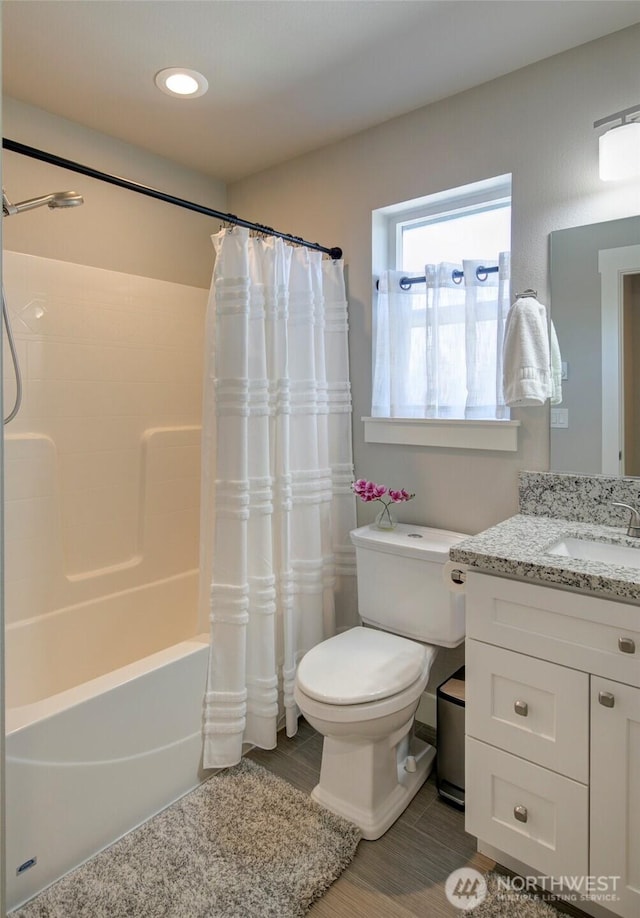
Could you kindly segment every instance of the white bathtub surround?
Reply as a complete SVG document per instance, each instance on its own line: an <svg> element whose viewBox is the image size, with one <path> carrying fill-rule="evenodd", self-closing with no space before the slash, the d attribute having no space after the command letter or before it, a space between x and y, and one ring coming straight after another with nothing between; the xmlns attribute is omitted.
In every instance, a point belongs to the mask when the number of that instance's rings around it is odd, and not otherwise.
<svg viewBox="0 0 640 918"><path fill-rule="evenodd" d="M208 636L197 638L202 339L207 295L204 289L13 252L4 252L4 281L25 383L22 410L5 430L5 565L7 741L7 897L12 908L195 786L201 779L201 704L205 686ZM4 363L7 405L14 395L10 364Z"/></svg>
<svg viewBox="0 0 640 918"><path fill-rule="evenodd" d="M20 414L5 428L5 605L9 625L198 569L200 427L202 396L202 342L207 292L199 288L8 251L3 255L3 277L23 374L24 396ZM15 383L10 360L4 359L5 407L13 403ZM197 631L192 617L191 636Z"/></svg>
<svg viewBox="0 0 640 918"><path fill-rule="evenodd" d="M16 918L34 918L45 914L50 918L105 918L135 914L136 918L159 918L164 915L230 918L244 914L253 918L301 918L352 860L361 834L355 826L310 801L308 796L248 759L241 764L210 779L173 806L101 854L16 913Z"/></svg>
<svg viewBox="0 0 640 918"><path fill-rule="evenodd" d="M201 621L211 621L210 667L205 709L205 767L228 766L240 761L243 741L268 749L276 747L279 689L283 692L288 734L296 733L298 711L292 696L297 663L304 652L336 631L356 623L354 555L347 535L355 523L347 335L347 312L342 261L323 261L320 253L286 245L278 238L250 238L248 230L236 229L212 236L217 255L207 320L202 469Z"/></svg>

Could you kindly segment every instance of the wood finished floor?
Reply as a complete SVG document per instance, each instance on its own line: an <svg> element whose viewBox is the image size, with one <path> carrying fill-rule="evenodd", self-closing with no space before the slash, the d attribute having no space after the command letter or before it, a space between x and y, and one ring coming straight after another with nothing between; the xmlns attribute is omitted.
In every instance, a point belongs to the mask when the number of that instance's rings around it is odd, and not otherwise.
<svg viewBox="0 0 640 918"><path fill-rule="evenodd" d="M445 880L453 870L468 865L485 872L493 867L494 862L476 852L476 839L464 832L464 814L438 799L433 775L423 786L405 812L384 836L375 842L361 841L354 861L309 912L310 918L424 918L459 917L462 913L447 901L444 891ZM317 782L320 768L322 739L306 722L301 721L298 734L290 739L280 733L277 749L271 751L253 750L249 757L304 792L309 793ZM434 741L428 728L420 727L417 732L425 740Z"/></svg>
<svg viewBox="0 0 640 918"><path fill-rule="evenodd" d="M439 799L433 774L420 790L407 809L392 827L378 841L361 840L353 862L308 913L313 918L446 918L460 917L464 913L449 903L444 892L445 881L453 870L467 865L486 873L495 866L493 861L477 852L476 839L464 831L464 813ZM308 794L318 781L323 739L301 718L298 734L290 739L281 731L276 749L271 751L253 749L247 756ZM572 905L557 902L558 913L587 918L586 914ZM434 730L423 725L417 725L416 735L428 742L435 743Z"/></svg>

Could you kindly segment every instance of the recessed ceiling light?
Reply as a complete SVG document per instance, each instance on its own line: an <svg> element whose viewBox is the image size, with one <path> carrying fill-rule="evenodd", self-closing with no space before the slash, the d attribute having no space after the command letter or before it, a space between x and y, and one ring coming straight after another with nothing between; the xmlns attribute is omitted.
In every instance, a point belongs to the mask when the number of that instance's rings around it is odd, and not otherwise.
<svg viewBox="0 0 640 918"><path fill-rule="evenodd" d="M168 95L186 98L194 98L202 95L208 90L208 81L202 74L196 71L183 68L167 68L158 72L155 77L155 82L159 89Z"/></svg>

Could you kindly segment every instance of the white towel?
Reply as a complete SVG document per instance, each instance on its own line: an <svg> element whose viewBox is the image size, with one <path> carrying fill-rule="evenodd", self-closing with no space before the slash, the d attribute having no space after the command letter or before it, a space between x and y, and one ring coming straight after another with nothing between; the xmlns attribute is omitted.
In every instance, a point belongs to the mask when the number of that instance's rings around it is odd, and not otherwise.
<svg viewBox="0 0 640 918"><path fill-rule="evenodd" d="M562 400L562 375L561 354L557 337L553 321L550 321L550 351L551 373L551 392L550 403L553 405L561 404Z"/></svg>
<svg viewBox="0 0 640 918"><path fill-rule="evenodd" d="M532 296L522 296L517 299L508 312L505 327L503 354L503 385L505 404L510 407L518 407L542 405L551 394L551 381L549 335L545 306Z"/></svg>

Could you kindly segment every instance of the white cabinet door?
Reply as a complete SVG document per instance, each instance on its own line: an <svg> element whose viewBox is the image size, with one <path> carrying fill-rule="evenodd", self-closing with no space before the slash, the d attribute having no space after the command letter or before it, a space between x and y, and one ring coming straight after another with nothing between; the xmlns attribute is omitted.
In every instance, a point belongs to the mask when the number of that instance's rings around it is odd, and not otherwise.
<svg viewBox="0 0 640 918"><path fill-rule="evenodd" d="M626 918L636 918L640 913L640 689L597 677L592 677L591 698L591 715L590 874L597 877L618 877L615 894L619 898L602 904L615 913Z"/></svg>

